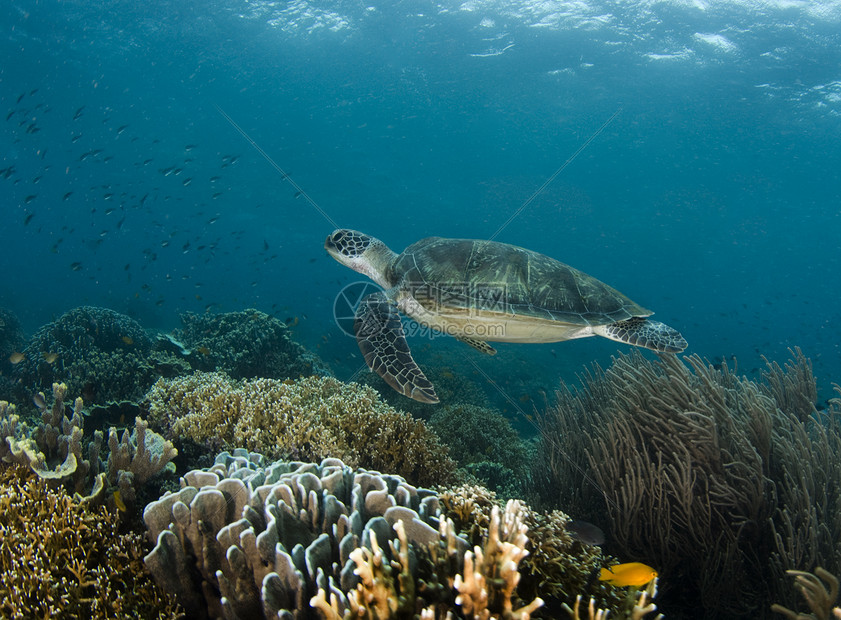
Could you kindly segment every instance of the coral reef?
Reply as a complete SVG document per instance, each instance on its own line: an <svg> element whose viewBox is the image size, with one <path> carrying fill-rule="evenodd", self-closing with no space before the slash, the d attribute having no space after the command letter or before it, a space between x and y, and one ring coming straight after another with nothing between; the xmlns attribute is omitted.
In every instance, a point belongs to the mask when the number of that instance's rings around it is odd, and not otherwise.
<svg viewBox="0 0 841 620"><path fill-rule="evenodd" d="M429 420L429 425L450 448L450 452L459 465L476 478L485 486L504 497L522 497L524 479L527 474L531 455L527 445L521 439L508 420L498 410L464 404L442 406Z"/></svg>
<svg viewBox="0 0 841 620"><path fill-rule="evenodd" d="M561 511L539 512L523 506L521 510L523 521L529 532L526 549L529 553L522 562L520 570L521 578L517 592L523 599L542 598L546 605L538 615L553 618L562 617L564 606L575 602L577 594L589 596L600 605L615 611L623 611L625 603L621 590L593 578L601 567L612 562L612 558L604 555L599 547L581 544L569 536L565 527L570 518ZM499 504L495 494L481 486L463 485L441 491L439 497L443 517L453 521L456 531L467 539L471 545L477 545L488 536L492 512Z"/></svg>
<svg viewBox="0 0 841 620"><path fill-rule="evenodd" d="M80 395L87 403L101 403L122 399L135 400L141 398L157 376L153 368L146 361L152 342L139 324L131 318L108 309L88 306L71 309L54 322L44 326L37 331L23 351L24 358L13 370L14 375L20 382L20 389L13 394L22 403L30 394L45 391L55 382L66 382L71 393Z"/></svg>
<svg viewBox="0 0 841 620"><path fill-rule="evenodd" d="M651 362L637 353L618 357L606 372L596 367L577 389L566 387L558 393L556 406L541 416L541 457L534 471L535 490L543 489L545 501L560 501L563 507L573 506L584 519L607 513L616 546L625 555L658 567L663 597L658 604L671 617L688 608L711 617L761 617L768 612L768 598L790 604L791 592L785 585L785 571L801 565L822 564L836 572L841 566L841 459L841 405L835 400L825 412L815 410L816 387L809 362L798 350L785 368L769 362L760 383L733 374L726 365L717 368L692 355L681 360L665 355Z"/></svg>
<svg viewBox="0 0 841 620"><path fill-rule="evenodd" d="M52 490L46 482L24 468L0 464L0 611L0 617L13 619L46 618L70 619L75 618L183 618L173 599L155 585L141 563L143 539L133 534L120 535L116 517L101 507L95 510L75 503L61 489Z"/></svg>
<svg viewBox="0 0 841 620"><path fill-rule="evenodd" d="M175 594L191 618L348 618L357 617L380 618L444 617L445 612L458 610L469 617L526 620L541 604L540 598L523 605L514 593L519 579L518 564L528 553L522 506L512 500L503 512L493 508L486 538L470 552L450 521L439 519L439 501L433 492L409 486L402 478L361 470L353 471L337 459L326 459L319 464L281 461L264 467L262 456L240 450L221 454L211 471L192 471L184 476L181 490L148 505L143 516L156 547L144 560L159 584Z"/></svg>
<svg viewBox="0 0 841 620"><path fill-rule="evenodd" d="M354 384L346 384L329 377L310 377L292 381L261 379L233 382L223 373L196 373L191 376L157 382L148 393L150 421L163 427L165 435L174 441L185 438L216 448L232 449L240 446L263 453L272 458L287 457L316 461L332 455L350 465L392 472L405 478L414 484L444 484L452 482L457 465L447 456L447 449L424 422L391 408L381 401L373 389Z"/></svg>
<svg viewBox="0 0 841 620"><path fill-rule="evenodd" d="M183 355L194 370L209 371L221 371L236 379L242 379L258 377L282 379L313 375L332 375L330 371L318 357L291 339L288 327L281 320L254 309L247 309L242 311L217 314L207 313L200 315L192 313L181 314L182 328L175 330L171 340L181 345Z"/></svg>
<svg viewBox="0 0 841 620"><path fill-rule="evenodd" d="M627 613L619 617L626 617L632 620L641 620L647 615L656 611L656 605L652 602L657 593L657 579L655 578L646 589L637 592L635 598L630 600L630 608ZM587 620L607 620L608 616L610 610L602 609L597 609L595 599L591 598L587 608ZM569 613L572 620L584 620L580 614L581 610L580 608L583 597L578 594L574 606L570 607L565 604L564 609ZM652 620L662 620L664 614L659 614Z"/></svg>
<svg viewBox="0 0 841 620"><path fill-rule="evenodd" d="M0 460L27 466L42 479L65 485L69 491L79 494L87 501L100 501L107 490L117 487L124 503L130 505L134 502L137 487L145 483L153 476L161 472L178 453L172 444L148 429L147 423L142 418L136 417L133 433L126 429L120 438L116 429L112 427L109 432L108 445L109 452L105 462L100 459L104 437L101 431L95 431L85 451L83 446L84 428L83 400L76 398L67 418L68 408L65 404L67 385L53 384L53 403L50 408L43 393L39 393L37 399L41 413L41 423L31 430L19 420L14 407L5 401L0 402Z"/></svg>

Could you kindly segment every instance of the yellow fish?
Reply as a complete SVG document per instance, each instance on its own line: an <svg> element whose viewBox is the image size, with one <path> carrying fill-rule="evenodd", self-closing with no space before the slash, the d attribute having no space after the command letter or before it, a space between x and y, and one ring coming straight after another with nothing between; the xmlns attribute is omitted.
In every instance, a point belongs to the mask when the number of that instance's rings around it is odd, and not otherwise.
<svg viewBox="0 0 841 620"><path fill-rule="evenodd" d="M127 345L133 345L134 343L133 339L129 336L121 336L121 340Z"/></svg>
<svg viewBox="0 0 841 620"><path fill-rule="evenodd" d="M53 364L59 357L58 353L43 351L42 355L45 361L49 364Z"/></svg>
<svg viewBox="0 0 841 620"><path fill-rule="evenodd" d="M126 512L127 508L125 504L121 498L120 491L118 490L113 492L113 497L115 505L118 510L122 512Z"/></svg>
<svg viewBox="0 0 841 620"><path fill-rule="evenodd" d="M9 357L9 362L14 365L18 364L26 358L22 353L18 352L13 352Z"/></svg>
<svg viewBox="0 0 841 620"><path fill-rule="evenodd" d="M634 586L638 587L646 585L658 576L658 572L651 567L638 562L633 562L615 565L609 568L601 568L599 580L605 581L615 586Z"/></svg>

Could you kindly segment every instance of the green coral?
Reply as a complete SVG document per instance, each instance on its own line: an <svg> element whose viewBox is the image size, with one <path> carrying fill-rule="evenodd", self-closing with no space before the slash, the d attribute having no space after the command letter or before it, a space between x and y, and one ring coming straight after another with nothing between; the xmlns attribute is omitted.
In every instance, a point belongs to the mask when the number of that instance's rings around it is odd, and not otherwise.
<svg viewBox="0 0 841 620"><path fill-rule="evenodd" d="M24 467L0 466L0 612L3 618L17 619L36 618L183 618L173 600L155 585L142 564L143 542L139 535L118 533L118 518L103 508L94 509L74 503L61 489L54 490Z"/></svg>
<svg viewBox="0 0 841 620"><path fill-rule="evenodd" d="M505 497L522 496L522 482L527 473L530 456L530 451L506 418L498 410L464 404L442 406L429 420L429 425L448 444L451 453L461 467L477 478L487 487Z"/></svg>
<svg viewBox="0 0 841 620"><path fill-rule="evenodd" d="M362 467L395 473L416 484L439 484L453 481L456 467L438 436L425 423L384 404L373 389L352 383L347 384L329 377L312 377L296 380L257 379L235 382L222 373L199 373L186 377L168 380L160 379L148 393L150 420L163 426L167 435L174 440L185 438L216 448L244 447L270 456L317 460L330 456L341 459L353 467Z"/></svg>
<svg viewBox="0 0 841 620"><path fill-rule="evenodd" d="M20 387L15 396L21 402L28 400L28 394L47 391L54 382L66 382L70 393L82 396L87 403L103 403L114 400L140 398L156 378L154 369L145 362L151 348L151 341L141 326L129 317L105 308L85 306L70 310L54 322L40 328L23 351L25 359L14 368L14 376L20 381Z"/></svg>
<svg viewBox="0 0 841 620"><path fill-rule="evenodd" d="M207 313L200 315L192 313L181 314L182 328L175 330L174 336L186 349L187 359L194 370L209 371L221 371L236 379L259 377L278 378L295 378L314 374L327 375L332 374L320 359L292 340L289 329L286 324L274 317L255 309L218 314Z"/></svg>

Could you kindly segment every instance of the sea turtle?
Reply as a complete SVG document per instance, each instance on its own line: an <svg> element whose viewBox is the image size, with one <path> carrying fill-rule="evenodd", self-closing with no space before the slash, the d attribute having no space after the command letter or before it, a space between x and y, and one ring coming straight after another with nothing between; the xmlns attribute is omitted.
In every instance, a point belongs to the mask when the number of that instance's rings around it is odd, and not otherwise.
<svg viewBox="0 0 841 620"><path fill-rule="evenodd" d="M645 318L653 313L597 279L545 255L516 246L493 241L428 237L410 245L399 255L388 248L382 241L352 229L338 229L328 236L324 247L335 260L371 278L385 290L364 297L355 313L353 329L367 365L399 393L425 403L439 402L432 384L413 360L398 311L427 327L451 335L487 354L496 352L487 342L549 343L596 335L661 352L681 352L688 346L682 335L668 325Z"/></svg>

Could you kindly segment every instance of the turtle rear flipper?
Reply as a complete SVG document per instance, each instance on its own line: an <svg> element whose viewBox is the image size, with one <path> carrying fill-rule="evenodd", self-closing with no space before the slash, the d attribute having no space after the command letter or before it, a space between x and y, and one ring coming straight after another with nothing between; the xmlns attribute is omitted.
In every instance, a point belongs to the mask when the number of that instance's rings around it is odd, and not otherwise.
<svg viewBox="0 0 841 620"><path fill-rule="evenodd" d="M413 360L397 310L384 293L378 292L365 297L360 303L355 314L354 329L359 347L368 366L398 392L415 400L426 403L439 403L432 384Z"/></svg>
<svg viewBox="0 0 841 620"><path fill-rule="evenodd" d="M604 337L621 342L650 349L659 352L677 353L683 351L688 345L686 341L678 331L660 322L640 317L635 317L630 319L609 324L593 327L593 332Z"/></svg>

